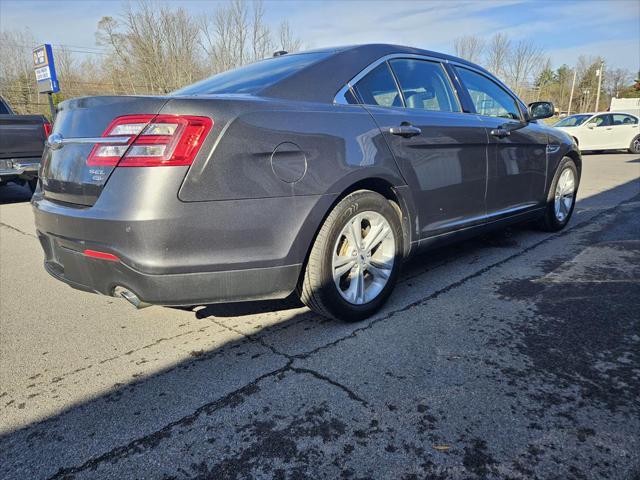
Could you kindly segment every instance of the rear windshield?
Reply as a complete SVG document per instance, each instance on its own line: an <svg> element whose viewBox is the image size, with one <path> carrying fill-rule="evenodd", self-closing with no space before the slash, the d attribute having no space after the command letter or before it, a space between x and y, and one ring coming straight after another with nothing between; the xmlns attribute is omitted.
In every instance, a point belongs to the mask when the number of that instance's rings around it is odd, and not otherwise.
<svg viewBox="0 0 640 480"><path fill-rule="evenodd" d="M564 118L552 126L559 127L568 127L579 126L592 116L590 115L575 115Z"/></svg>
<svg viewBox="0 0 640 480"><path fill-rule="evenodd" d="M253 93L272 85L282 79L308 66L329 56L330 52L310 53L286 55L264 60L218 74L173 92L172 95L192 95L234 93Z"/></svg>

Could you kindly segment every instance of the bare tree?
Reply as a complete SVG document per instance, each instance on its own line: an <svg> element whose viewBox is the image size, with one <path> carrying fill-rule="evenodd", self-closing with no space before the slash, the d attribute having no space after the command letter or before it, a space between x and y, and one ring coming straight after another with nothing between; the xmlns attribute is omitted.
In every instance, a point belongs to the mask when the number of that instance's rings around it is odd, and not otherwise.
<svg viewBox="0 0 640 480"><path fill-rule="evenodd" d="M542 49L529 41L521 40L514 47L510 52L507 59L505 72L509 83L518 95L522 95L523 91L532 77L542 66L543 53Z"/></svg>
<svg viewBox="0 0 640 480"><path fill-rule="evenodd" d="M284 21L280 24L276 40L272 31L264 19L264 4L259 0L250 3L242 0L233 0L232 2L217 7L212 14L203 16L200 21L200 30L201 34L200 43L210 61L209 66L210 72L215 73L233 68L268 57L278 48L293 52L301 49L301 42L294 34L288 22Z"/></svg>
<svg viewBox="0 0 640 480"><path fill-rule="evenodd" d="M629 70L620 68L609 70L604 77L605 89L610 97L617 97L620 93L633 79L633 77Z"/></svg>
<svg viewBox="0 0 640 480"><path fill-rule="evenodd" d="M471 62L478 63L480 62L485 46L484 40L477 36L470 35L468 36L463 36L459 37L454 40L454 47L456 56L463 58Z"/></svg>
<svg viewBox="0 0 640 480"><path fill-rule="evenodd" d="M102 94L149 94L165 93L208 75L230 69L270 56L279 47L292 52L300 49L302 43L286 20L273 29L265 20L265 7L262 1L235 0L215 5L208 15L194 16L182 8L147 0L125 4L119 14L113 17L103 17L97 25L96 44L103 49L92 59L76 56L72 49L54 45L55 56L62 92L53 96L56 101L75 96ZM48 112L47 102L39 100L32 65L31 51L36 45L35 38L27 31L0 30L0 93L20 112Z"/></svg>
<svg viewBox="0 0 640 480"><path fill-rule="evenodd" d="M39 100L32 65L31 49L37 45L30 31L0 30L0 94L20 113L26 113L30 111L39 111Z"/></svg>
<svg viewBox="0 0 640 480"><path fill-rule="evenodd" d="M252 52L252 61L262 60L273 52L274 48L270 29L264 22L264 9L262 1L257 1L253 3L251 38Z"/></svg>
<svg viewBox="0 0 640 480"><path fill-rule="evenodd" d="M126 36L118 32L118 22L112 17L107 16L100 19L95 36L97 45L112 48L112 54L105 59L103 63L106 70L110 72L110 76L113 84L121 88L126 85L131 93L136 94L136 86L133 80L131 60L126 49Z"/></svg>
<svg viewBox="0 0 640 480"><path fill-rule="evenodd" d="M263 7L261 2L252 3L250 12L247 2L240 0L234 0L233 2L220 6L211 15L202 17L200 26L202 38L201 43L211 61L211 71L215 73L237 67L254 60L265 48L265 39L270 38L270 33L263 21ZM253 41L258 40L260 43L259 47L249 40L250 36Z"/></svg>
<svg viewBox="0 0 640 480"><path fill-rule="evenodd" d="M486 58L486 68L500 78L504 75L507 62L510 55L511 42L507 35L502 33L496 33L491 38L487 47Z"/></svg>
<svg viewBox="0 0 640 480"><path fill-rule="evenodd" d="M284 20L280 23L278 35L279 43L279 48L285 51L290 52L294 52L299 51L302 47L302 41L298 38L295 37L288 21Z"/></svg>
<svg viewBox="0 0 640 480"><path fill-rule="evenodd" d="M191 82L200 76L200 51L198 44L199 26L194 18L181 8L173 9L144 0L137 3L135 8L128 4L118 20L106 16L99 22L97 37L99 44L109 47L112 53L110 60L112 67L127 73L130 85L134 92L141 90L152 93L165 93Z"/></svg>

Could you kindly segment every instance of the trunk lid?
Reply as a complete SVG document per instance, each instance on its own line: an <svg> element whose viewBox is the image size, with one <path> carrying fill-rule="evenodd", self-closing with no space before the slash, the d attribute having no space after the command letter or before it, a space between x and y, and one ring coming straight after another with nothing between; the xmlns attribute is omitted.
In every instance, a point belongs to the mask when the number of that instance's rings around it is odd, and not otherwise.
<svg viewBox="0 0 640 480"><path fill-rule="evenodd" d="M115 166L99 165L92 166L87 164L87 160L95 144L69 143L56 150L46 147L43 158L43 163L40 175L44 196L50 199L67 203L90 206L95 203ZM140 114L156 115L169 99L164 97L119 96L77 98L60 103L52 134L61 134L64 140L101 137L112 121L119 116Z"/></svg>

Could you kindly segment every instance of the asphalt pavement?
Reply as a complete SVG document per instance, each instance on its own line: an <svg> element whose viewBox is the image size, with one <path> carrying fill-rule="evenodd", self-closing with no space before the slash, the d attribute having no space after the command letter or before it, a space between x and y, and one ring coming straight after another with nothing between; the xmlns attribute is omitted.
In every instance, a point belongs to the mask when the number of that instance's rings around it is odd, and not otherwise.
<svg viewBox="0 0 640 480"><path fill-rule="evenodd" d="M193 310L153 307L137 311L123 300L75 291L45 273L26 188L0 186L0 479L88 478L189 478L212 479L287 478L336 479L640 479L640 156L620 153L585 155L578 205L569 226L559 234L547 234L525 226L507 229L415 257L408 262L391 300L379 314L361 323L347 324L320 318L294 300L201 306Z"/></svg>

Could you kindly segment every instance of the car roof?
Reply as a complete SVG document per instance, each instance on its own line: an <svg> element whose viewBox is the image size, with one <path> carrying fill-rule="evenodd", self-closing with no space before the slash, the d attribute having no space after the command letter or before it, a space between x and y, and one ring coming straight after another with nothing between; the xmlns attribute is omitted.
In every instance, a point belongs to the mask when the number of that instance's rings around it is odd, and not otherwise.
<svg viewBox="0 0 640 480"><path fill-rule="evenodd" d="M579 115L588 115L593 116L597 115L614 114L619 114L632 116L638 118L638 115L631 113L623 111L607 111L603 112L597 112L593 113L589 112L583 113L573 114L570 116Z"/></svg>
<svg viewBox="0 0 640 480"><path fill-rule="evenodd" d="M371 44L357 44L329 47L307 50L299 52L291 53L289 55L303 54L308 53L338 53L357 49L360 54L367 53L372 53L382 55L388 55L388 50L392 50L396 53L400 53L417 54L454 61L484 70L483 68L478 65L459 57L443 53L404 45L381 43L373 43Z"/></svg>
<svg viewBox="0 0 640 480"><path fill-rule="evenodd" d="M394 54L411 54L428 56L469 66L491 75L487 70L466 60L442 53L407 46L390 44L366 44L343 46L312 50L312 52L321 52L332 53L325 58L314 63L260 91L260 95L277 97L285 99L324 102L332 102L336 94L345 84L373 62L384 56ZM310 53L306 51L299 54Z"/></svg>

